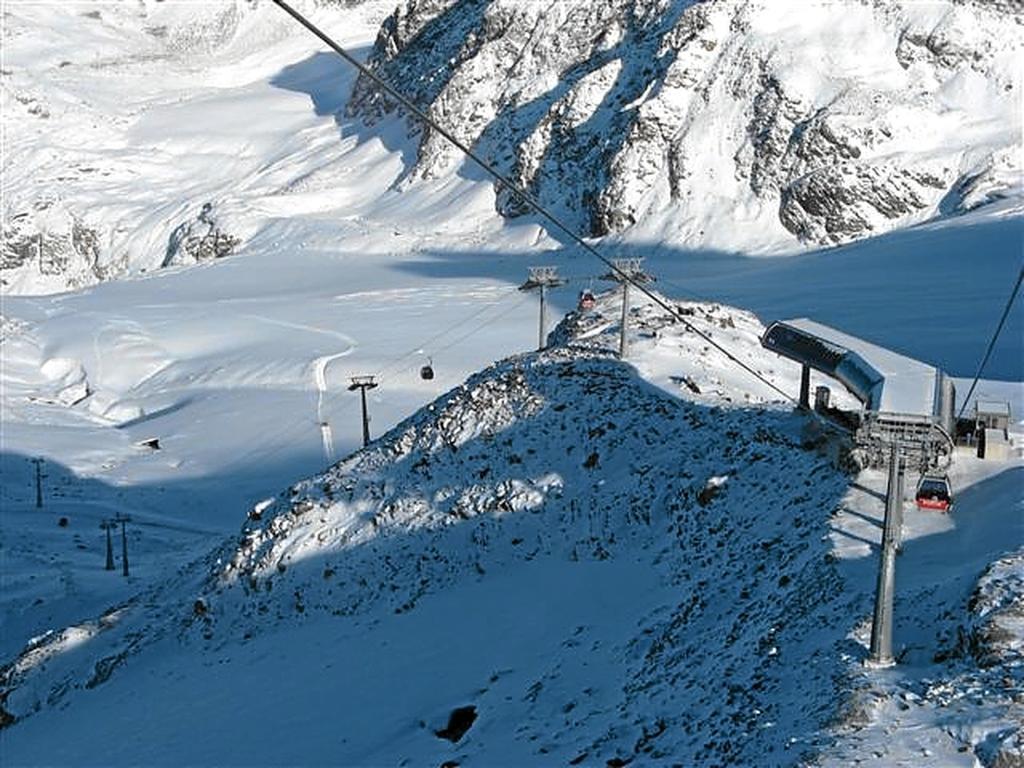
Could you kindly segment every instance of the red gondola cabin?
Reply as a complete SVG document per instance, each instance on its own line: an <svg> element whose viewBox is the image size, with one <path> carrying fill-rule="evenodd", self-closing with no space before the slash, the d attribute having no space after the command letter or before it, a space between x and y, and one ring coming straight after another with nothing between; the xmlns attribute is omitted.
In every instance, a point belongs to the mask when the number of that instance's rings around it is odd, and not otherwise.
<svg viewBox="0 0 1024 768"><path fill-rule="evenodd" d="M936 510L948 513L952 505L952 494L948 477L937 475L924 475L919 482L915 498L917 506L922 509Z"/></svg>

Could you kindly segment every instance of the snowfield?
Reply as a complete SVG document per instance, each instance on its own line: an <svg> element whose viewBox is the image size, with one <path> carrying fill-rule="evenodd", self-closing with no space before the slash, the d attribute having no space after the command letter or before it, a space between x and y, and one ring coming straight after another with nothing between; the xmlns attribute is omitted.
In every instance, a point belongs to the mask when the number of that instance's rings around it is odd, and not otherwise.
<svg viewBox="0 0 1024 768"><path fill-rule="evenodd" d="M514 212L490 182L394 112L378 113L351 71L267 1L7 4L0 19L3 250L0 260L0 747L5 765L549 765L1014 765L1022 754L1024 547L1024 314L1018 299L974 397L1010 401L1016 452L1006 463L958 455L950 471L958 502L950 517L906 509L904 554L897 560L896 669L865 670L885 486L883 472L854 469L844 436L807 417L634 291L627 361L618 360L619 304L601 264ZM537 195L577 221L633 222L594 244L609 257L642 257L661 295L775 386L796 395L800 370L758 345L766 323L803 315L946 369L964 395L1022 264L1019 7L1002 2L773 5L762 2L648 3L407 2L297 2L353 52L415 91L433 89L430 110L513 165ZM548 348L537 353L537 296L516 290L535 264L556 265L569 284L549 294ZM455 32L428 51L408 38L438 12L482 45L451 64ZM500 98L532 106L508 125L487 82L514 49L533 62ZM656 31L674 51L649 74L629 55L591 71L591 32L617 51L654 50ZM839 209L787 229L780 201L822 191ZM113 530L114 572L105 571L105 522L124 514L131 575L121 576L121 529ZM356 375L368 374L381 384L368 394L372 443L363 451ZM822 143L861 151L835 179ZM632 7L647 25L610 35ZM593 312L573 312L581 289L599 294ZM871 205L895 189L894 217ZM546 12L562 19L520 40ZM621 129L615 152L591 139ZM816 373L845 408L855 401ZM837 11L849 22L823 38ZM577 68L567 90L558 63ZM33 458L42 458L40 510Z"/></svg>
<svg viewBox="0 0 1024 768"><path fill-rule="evenodd" d="M846 438L766 400L760 385L648 302L637 302L633 346L639 371L648 370L655 387L615 357L617 301L607 293L594 312L566 319L548 351L514 357L484 370L332 469L252 507L238 537L100 617L36 639L4 669L5 712L21 721L4 731L5 751L17 761L73 762L93 744L110 713L147 739L103 746L104 762L415 764L451 760L498 764L629 761L779 765L850 760L869 753L937 765L1012 741L1020 670L1015 600L1022 526L1019 459L1009 468L960 457L954 479L964 490L951 518L909 510L896 629L902 664L895 672L863 671L884 481L880 472L845 475ZM695 324L756 361L758 321L729 307L682 303ZM239 703L268 694L281 714L275 726L241 740L211 736L247 731L253 713ZM883 738L886 711L913 696L915 736L904 741ZM441 736L454 709L473 707L474 725L452 745ZM777 359L765 375L792 389L797 367ZM944 715L949 694L960 702L953 730ZM681 363L682 378L663 376L670 355ZM39 737L56 726L64 737L43 747ZM975 584L986 564L1009 552L1008 558ZM986 692L983 707L968 705L981 685Z"/></svg>
<svg viewBox="0 0 1024 768"><path fill-rule="evenodd" d="M620 244L755 255L783 254L856 240L1000 204L1021 211L1021 13L1016 3L949 0L779 3L762 0L601 0L566 0L553 4L490 0L395 3L299 1L299 9L577 228ZM14 4L5 17L0 99L4 140L0 289L5 294L42 294L237 254L275 255L312 240L301 224L317 224L314 240L338 246L373 231L368 250L390 252L494 241L498 213L519 218L527 211L463 161L441 137L408 122L268 1L172 2L145 0L138 3Z"/></svg>

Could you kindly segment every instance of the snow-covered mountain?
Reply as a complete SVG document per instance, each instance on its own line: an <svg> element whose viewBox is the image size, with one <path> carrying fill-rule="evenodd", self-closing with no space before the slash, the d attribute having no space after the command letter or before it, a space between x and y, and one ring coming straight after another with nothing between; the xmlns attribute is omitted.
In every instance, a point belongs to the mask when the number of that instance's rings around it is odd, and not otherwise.
<svg viewBox="0 0 1024 768"><path fill-rule="evenodd" d="M252 239L290 211L273 200L282 188L334 161L333 141L310 139L307 108L287 110L289 99L273 99L295 85L283 70L316 49L271 3L231 0L206 3L148 1L47 6L19 5L4 16L4 69L0 76L3 130L3 247L0 259L0 288L6 293L46 293L77 288L115 277L206 261L253 248ZM384 14L380 1L363 8L308 2L309 11L348 19L353 41L370 34ZM346 91L351 82L343 76L337 82L338 91ZM292 94L293 104L309 98Z"/></svg>
<svg viewBox="0 0 1024 768"><path fill-rule="evenodd" d="M908 581L899 601L909 671L923 661L930 687L902 705L917 682L870 678L859 666L873 586L869 537L877 534L879 473L862 473L852 488L844 438L767 399L772 391L644 300L635 308L632 353L642 377L615 357L617 301L611 293L589 314L568 316L546 352L516 356L481 371L339 465L252 507L238 537L97 619L40 636L2 669L5 750L16 763L43 755L39 734L58 727L63 737L45 746L46 763L99 753L107 763L473 764L599 764L653 763L775 765L844 761L873 750L901 757L916 742L883 737L885 707L917 716L916 739L927 741L935 766L960 753L1014 756L1013 697L1022 670L1014 605L1019 596L1019 555L990 567L967 608L974 580L963 563L988 560L1020 532L1019 501L1005 481L985 497L987 521L972 521L972 501L966 497L960 524L969 527L953 577L934 587L936 543L945 521L908 509ZM688 318L782 386L792 386L798 370L759 350L757 318L727 306L680 303ZM948 735L933 708L950 696L966 702L983 685L985 707L960 707L956 735ZM130 742L95 742L113 707L120 727L145 735ZM275 724L251 731L253 717Z"/></svg>
<svg viewBox="0 0 1024 768"><path fill-rule="evenodd" d="M368 62L467 144L475 145L516 181L593 236L636 231L665 241L752 250L792 247L795 241L825 244L846 242L936 216L953 215L1009 193L1019 197L1021 186L1021 5L1013 2L771 2L767 0L623 0L535 3L498 0L416 0L399 6L383 26ZM424 130L409 182L454 172L464 160L441 135ZM394 107L365 77L358 82L348 112L371 120ZM498 205L507 216L527 210L505 189Z"/></svg>
<svg viewBox="0 0 1024 768"><path fill-rule="evenodd" d="M584 287L599 291L604 265L554 239L489 181L356 82L354 72L265 0L7 3L0 16L3 236L0 287L0 753L5 764L206 765L845 764L1001 766L1020 759L1022 464L959 457L950 470L958 501L951 517L908 509L897 581L895 671L864 669L885 478L870 468L853 475L845 445L651 303L634 295L628 361L616 358L619 308L614 294L561 322L537 354L536 295L517 291L530 264L555 264L569 284L547 294L549 313L564 315ZM604 232L604 254L639 257L686 318L784 391L796 394L799 370L758 345L764 322L804 314L965 376L973 375L1020 265L1020 3L498 2L304 0L301 10L586 232ZM1011 400L1015 421L1024 410L1022 313L1012 312L987 369L975 397ZM349 377L373 373L370 447L360 452L360 400ZM129 516L113 540L117 570L103 567L111 518ZM826 245L793 258L750 258L818 243Z"/></svg>
<svg viewBox="0 0 1024 768"><path fill-rule="evenodd" d="M443 123L562 215L581 233L660 245L723 249L755 254L839 243L971 209L1003 196L1020 200L1021 10L1016 2L829 2L576 0L546 4L514 0L307 2L298 6ZM338 243L369 229L383 234L406 223L410 206L450 203L457 189L489 199L459 224L476 238L525 210L505 189L494 196L493 185L435 133L382 117L392 106L269 2L145 3L49 7L18 5L4 19L4 70L0 75L4 152L0 289L5 293L52 293L120 276L273 249L289 241L298 222L327 229ZM437 247L436 229L401 247Z"/></svg>
<svg viewBox="0 0 1024 768"><path fill-rule="evenodd" d="M196 567L94 623L41 638L5 670L5 710L25 722L10 732L16 749L20 730L68 703L76 713L147 658L157 657L160 638L180 637L182 658L222 654L244 673L249 641L310 630L353 634L331 657L368 665L383 624L409 625L415 666L396 658L404 692L378 727L350 731L333 759L351 766L472 760L489 764L646 759L781 764L814 754L842 696L842 650L849 606L820 524L839 503L849 480L827 458L825 434L810 440L787 408L752 408L765 394L695 335L680 333L654 305L640 305L637 355L658 370L658 358L689 356L693 366L684 379L652 378L690 401L682 401L637 377L614 353L616 302L610 294L594 314L570 320L554 334L565 342L543 353L518 356L483 371L398 426L368 449L252 510L240 538L206 560L207 577ZM697 323L720 332L722 340L755 352L759 323L750 315L725 307L685 305ZM480 722L455 747L434 735L457 706L473 706ZM771 375L788 384L795 371L785 364ZM360 722L361 713L343 704L339 717ZM299 750L299 763L324 757ZM804 664L816 669L814 676L794 674ZM204 710L205 693L191 705Z"/></svg>

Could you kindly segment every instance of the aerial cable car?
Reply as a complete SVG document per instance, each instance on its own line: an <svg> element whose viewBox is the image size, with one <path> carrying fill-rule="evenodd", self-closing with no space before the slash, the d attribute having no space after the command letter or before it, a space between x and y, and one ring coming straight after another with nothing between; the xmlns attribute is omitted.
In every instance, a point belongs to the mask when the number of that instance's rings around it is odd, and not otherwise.
<svg viewBox="0 0 1024 768"><path fill-rule="evenodd" d="M921 509L936 510L948 513L952 507L953 499L951 487L948 476L936 474L923 474L919 482L915 496L916 505Z"/></svg>
<svg viewBox="0 0 1024 768"><path fill-rule="evenodd" d="M596 299L592 289L592 281L588 288L579 293L577 311L584 312L592 310L596 304Z"/></svg>
<svg viewBox="0 0 1024 768"><path fill-rule="evenodd" d="M435 374L432 365L432 359L428 358L427 364L423 365L420 370L421 379L426 380L432 380Z"/></svg>

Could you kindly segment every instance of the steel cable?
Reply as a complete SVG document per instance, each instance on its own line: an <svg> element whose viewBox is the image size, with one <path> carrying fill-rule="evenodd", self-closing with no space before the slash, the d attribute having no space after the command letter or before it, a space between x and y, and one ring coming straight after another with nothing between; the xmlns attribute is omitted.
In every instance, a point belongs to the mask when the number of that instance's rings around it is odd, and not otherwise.
<svg viewBox="0 0 1024 768"><path fill-rule="evenodd" d="M963 416L972 395L982 374L1006 321L1024 279L1024 266L1022 266L1015 285L1007 302L999 322L982 358L971 386L962 404L961 409L957 417L958 421Z"/></svg>
<svg viewBox="0 0 1024 768"><path fill-rule="evenodd" d="M341 46L300 13L283 0L273 0L273 2L350 64L361 74L374 83L425 124L431 127L505 187L513 191L517 197L586 252L599 260L621 280L635 287L655 303L670 313L673 319L720 351L731 361L789 401L795 403L796 399L787 393L698 328L685 319L674 306L650 290L628 273L622 270L588 243L571 228L539 203L531 194L499 171L374 72L360 62Z"/></svg>

